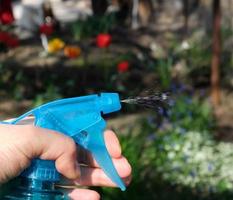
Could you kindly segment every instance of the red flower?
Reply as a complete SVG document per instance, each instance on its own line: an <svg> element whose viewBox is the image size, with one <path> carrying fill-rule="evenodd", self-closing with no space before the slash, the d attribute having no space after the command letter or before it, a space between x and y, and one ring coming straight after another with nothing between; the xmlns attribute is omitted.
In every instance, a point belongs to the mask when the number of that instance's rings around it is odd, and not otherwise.
<svg viewBox="0 0 233 200"><path fill-rule="evenodd" d="M111 43L112 38L110 34L101 33L103 34L98 34L96 38L96 45L100 48L104 48L108 47Z"/></svg>
<svg viewBox="0 0 233 200"><path fill-rule="evenodd" d="M12 11L11 0L1 0L0 3L0 22L3 24L11 24L14 20L13 12Z"/></svg>
<svg viewBox="0 0 233 200"><path fill-rule="evenodd" d="M0 32L0 42L4 43L9 39L10 35L6 32Z"/></svg>
<svg viewBox="0 0 233 200"><path fill-rule="evenodd" d="M8 47L13 48L19 46L19 42L18 38L14 37L16 38L12 37L10 37L6 43Z"/></svg>
<svg viewBox="0 0 233 200"><path fill-rule="evenodd" d="M126 72L127 72L129 68L129 62L127 61L123 61L119 63L118 62L117 68L118 72L123 72L121 73Z"/></svg>
<svg viewBox="0 0 233 200"><path fill-rule="evenodd" d="M52 34L54 30L52 25L50 24L42 24L42 26L41 24L39 28L40 34L44 34L48 36Z"/></svg>
<svg viewBox="0 0 233 200"><path fill-rule="evenodd" d="M10 33L4 32L0 32L0 42L3 43L8 47L13 48L19 46L19 41L17 37L14 37L9 34Z"/></svg>

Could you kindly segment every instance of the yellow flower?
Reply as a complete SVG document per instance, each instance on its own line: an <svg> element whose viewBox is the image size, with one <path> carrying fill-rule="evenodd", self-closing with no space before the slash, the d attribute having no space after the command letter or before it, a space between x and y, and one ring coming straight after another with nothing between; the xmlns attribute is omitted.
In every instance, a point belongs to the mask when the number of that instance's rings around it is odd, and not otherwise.
<svg viewBox="0 0 233 200"><path fill-rule="evenodd" d="M48 44L48 52L50 53L54 53L62 49L65 45L65 44L62 40L58 38L53 38L55 39L50 40Z"/></svg>
<svg viewBox="0 0 233 200"><path fill-rule="evenodd" d="M74 58L78 57L81 53L81 49L79 47L71 46L66 46L64 49L64 55L68 57L69 58Z"/></svg>

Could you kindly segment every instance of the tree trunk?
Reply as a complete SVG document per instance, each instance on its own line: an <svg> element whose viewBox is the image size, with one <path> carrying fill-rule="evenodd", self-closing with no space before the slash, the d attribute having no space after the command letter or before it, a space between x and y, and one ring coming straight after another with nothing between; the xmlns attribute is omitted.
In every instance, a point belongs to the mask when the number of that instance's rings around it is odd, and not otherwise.
<svg viewBox="0 0 233 200"><path fill-rule="evenodd" d="M213 47L212 55L211 74L211 94L212 100L214 107L217 107L220 103L220 85L219 87L220 81L220 77L219 73L220 65L220 56L221 50L220 43L221 37L220 33L221 29L220 23L221 21L221 15L220 0L213 0L213 44L212 49Z"/></svg>
<svg viewBox="0 0 233 200"><path fill-rule="evenodd" d="M189 15L189 0L183 0L183 9L184 21L184 25L183 25L185 33L187 33L188 29Z"/></svg>
<svg viewBox="0 0 233 200"><path fill-rule="evenodd" d="M92 0L92 6L93 14L95 15L99 15L101 16L105 14L106 10L107 10L108 4L107 0Z"/></svg>

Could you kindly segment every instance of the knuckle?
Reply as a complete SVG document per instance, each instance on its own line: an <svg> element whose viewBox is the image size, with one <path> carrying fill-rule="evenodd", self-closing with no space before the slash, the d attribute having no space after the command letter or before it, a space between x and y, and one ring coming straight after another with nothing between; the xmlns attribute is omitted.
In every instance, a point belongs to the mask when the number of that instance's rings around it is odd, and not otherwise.
<svg viewBox="0 0 233 200"><path fill-rule="evenodd" d="M59 163L56 163L56 167L59 172L69 179L75 179L77 176L75 171L74 171L75 169L73 168L73 164L68 161L68 162L63 161Z"/></svg>
<svg viewBox="0 0 233 200"><path fill-rule="evenodd" d="M59 162L58 164L57 162L57 169L60 173L64 174L65 172L69 171L69 166L64 164L64 163Z"/></svg>
<svg viewBox="0 0 233 200"><path fill-rule="evenodd" d="M60 172L64 172L69 171L69 165L65 164L67 163L61 162L57 162L57 167Z"/></svg>
<svg viewBox="0 0 233 200"><path fill-rule="evenodd" d="M68 165L66 161L65 163L64 160L57 160L56 165L57 168L59 172L63 173L68 172L69 172L70 168L71 168L69 163Z"/></svg>

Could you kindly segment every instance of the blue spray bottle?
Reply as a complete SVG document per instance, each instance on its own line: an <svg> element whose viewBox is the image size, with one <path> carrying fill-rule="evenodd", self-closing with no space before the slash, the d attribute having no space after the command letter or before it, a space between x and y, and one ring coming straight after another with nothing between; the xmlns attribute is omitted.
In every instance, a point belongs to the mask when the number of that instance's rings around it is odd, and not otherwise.
<svg viewBox="0 0 233 200"><path fill-rule="evenodd" d="M125 186L118 174L109 155L105 145L103 133L106 126L106 123L102 117L102 114L107 114L121 109L120 99L117 93L102 93L99 95L92 95L58 100L45 104L33 109L28 112L9 122L3 122L1 123L16 124L28 116L34 115L35 119L34 124L37 126L61 132L66 135L73 138L76 143L92 153L93 156L97 162L107 175L121 190L125 191ZM50 161L38 159L34 159L29 167L19 176L19 184L9 192L11 193L4 196L4 199L45 200L52 200L69 199L63 193L55 188L55 184L59 181L60 176L55 167L54 161Z"/></svg>

